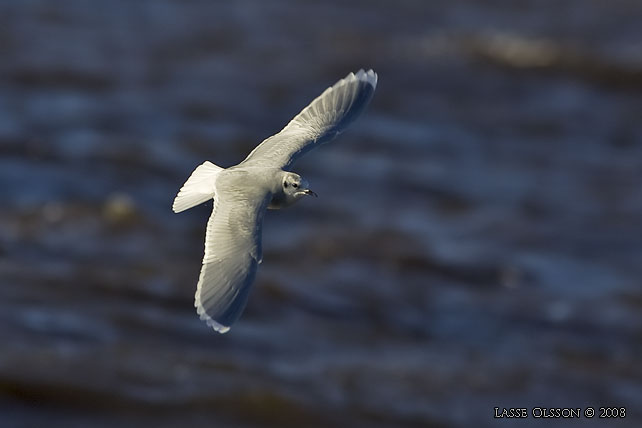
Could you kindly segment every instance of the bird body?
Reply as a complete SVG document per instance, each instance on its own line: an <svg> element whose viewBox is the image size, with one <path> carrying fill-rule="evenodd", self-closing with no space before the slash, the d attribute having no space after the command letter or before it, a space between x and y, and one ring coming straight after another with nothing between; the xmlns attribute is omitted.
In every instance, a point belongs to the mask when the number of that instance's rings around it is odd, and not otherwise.
<svg viewBox="0 0 642 428"><path fill-rule="evenodd" d="M218 332L225 333L240 316L245 307L258 266L262 260L262 230L263 218L267 209L280 209L291 205L305 196L316 196L304 178L288 170L296 159L316 147L331 140L363 112L373 95L377 81L376 72L360 70L357 74L350 74L325 91L292 120L277 134L265 140L252 151L242 163L228 168L221 168L207 161L197 167L180 190L174 201L173 212L180 212L211 199L214 201L212 213L207 223L204 258L195 296L195 306L201 319Z"/></svg>

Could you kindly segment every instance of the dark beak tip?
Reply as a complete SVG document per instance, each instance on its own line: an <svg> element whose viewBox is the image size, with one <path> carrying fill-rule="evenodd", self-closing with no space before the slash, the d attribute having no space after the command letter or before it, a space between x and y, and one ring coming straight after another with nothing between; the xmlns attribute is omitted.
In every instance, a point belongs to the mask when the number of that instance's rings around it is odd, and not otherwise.
<svg viewBox="0 0 642 428"><path fill-rule="evenodd" d="M308 189L306 193L309 195L314 196L315 198L319 196L315 193L315 192Z"/></svg>

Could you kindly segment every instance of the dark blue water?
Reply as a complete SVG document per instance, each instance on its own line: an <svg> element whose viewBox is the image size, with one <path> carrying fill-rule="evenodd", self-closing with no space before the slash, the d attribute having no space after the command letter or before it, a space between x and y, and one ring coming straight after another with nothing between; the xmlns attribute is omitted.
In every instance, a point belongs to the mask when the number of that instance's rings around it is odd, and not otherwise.
<svg viewBox="0 0 642 428"><path fill-rule="evenodd" d="M626 416L616 426L641 426L642 414L642 3L630 1L351 2L329 1L220 2L163 0L94 2L33 0L0 3L0 339L0 427L168 426L494 426L494 407L626 407ZM197 316L192 305L211 202L176 216L171 211L172 198L195 166L207 159L225 167L239 162L261 140L277 131L316 95L350 71L372 67L379 73L379 88L367 113L334 143L308 155L295 168L321 197L266 216L263 262L244 317L224 336L213 333ZM520 424L533 427L548 422L530 417ZM611 422L593 418L595 427Z"/></svg>

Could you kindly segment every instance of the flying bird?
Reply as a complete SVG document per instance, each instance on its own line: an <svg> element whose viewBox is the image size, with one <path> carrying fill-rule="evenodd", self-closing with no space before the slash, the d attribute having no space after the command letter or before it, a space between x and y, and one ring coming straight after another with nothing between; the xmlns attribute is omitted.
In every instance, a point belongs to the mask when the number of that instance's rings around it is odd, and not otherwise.
<svg viewBox="0 0 642 428"><path fill-rule="evenodd" d="M374 94L378 77L374 70L353 72L324 91L287 124L280 132L264 140L240 164L224 169L208 161L196 168L179 191L173 203L173 212L178 213L212 199L214 200L212 213L207 223L204 255L195 297L195 306L201 319L219 333L226 333L243 312L259 265L262 260L262 224L266 209L281 209L289 206L306 196L316 196L305 179L290 170L295 161L311 150L332 140L363 112Z"/></svg>

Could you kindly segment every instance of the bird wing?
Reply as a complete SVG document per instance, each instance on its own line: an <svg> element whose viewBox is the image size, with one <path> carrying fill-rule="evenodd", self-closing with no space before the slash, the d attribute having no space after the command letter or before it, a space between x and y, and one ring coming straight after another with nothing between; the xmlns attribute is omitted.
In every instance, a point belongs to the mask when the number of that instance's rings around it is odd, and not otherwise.
<svg viewBox="0 0 642 428"><path fill-rule="evenodd" d="M351 73L346 77L327 89L296 116L278 133L268 138L255 148L242 163L249 166L255 164L262 167L287 168L293 164L299 157L316 147L331 140L342 131L363 112L372 97L377 84L377 74L372 70L361 70L355 74Z"/></svg>
<svg viewBox="0 0 642 428"><path fill-rule="evenodd" d="M215 189L213 210L207 224L205 243L205 253L195 296L195 306L201 319L218 332L225 333L230 329L230 325L239 318L245 307L262 253L261 240L262 223L268 200L251 196L242 192L223 189Z"/></svg>

